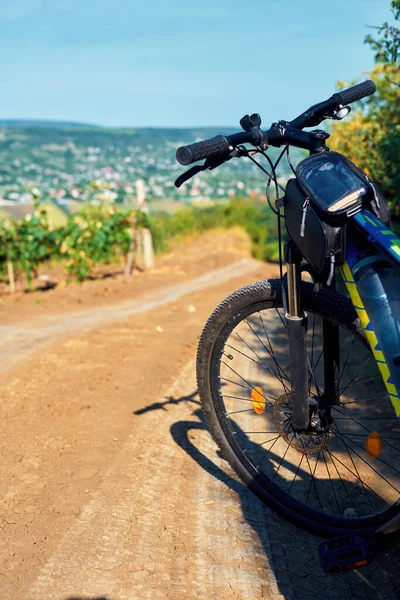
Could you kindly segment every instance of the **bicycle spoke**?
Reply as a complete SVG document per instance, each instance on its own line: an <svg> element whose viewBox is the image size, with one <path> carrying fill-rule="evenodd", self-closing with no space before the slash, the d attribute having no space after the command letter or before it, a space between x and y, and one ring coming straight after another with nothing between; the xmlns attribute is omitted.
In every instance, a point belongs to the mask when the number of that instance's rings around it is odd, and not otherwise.
<svg viewBox="0 0 400 600"><path fill-rule="evenodd" d="M315 466L313 471L311 474L311 468L308 457L307 456L307 461L309 465L311 477L310 483L305 503L308 504L308 501L311 489L312 483L314 483L315 492L316 492L321 509L324 510L323 507L317 487L316 483L315 478L314 478L318 463L320 455L321 452L318 452L318 453Z"/></svg>
<svg viewBox="0 0 400 600"><path fill-rule="evenodd" d="M245 398L228 395L224 395L220 394L225 398L239 400L243 402L252 403L253 405L253 400L249 398ZM263 405L265 411L266 410L272 408L273 408L274 405L272 403L268 404L260 401L261 400L257 400L257 403ZM254 412L254 405L253 408L245 409L245 411ZM224 413L227 414L229 413Z"/></svg>
<svg viewBox="0 0 400 600"><path fill-rule="evenodd" d="M377 374L377 376L367 379L351 384L352 385L349 384L344 388L340 390L340 388L337 392L338 396L338 399L342 394L343 396L344 391L352 387L370 382L376 380L381 380L381 376ZM365 364L360 371L364 368ZM354 375L353 380L355 377Z"/></svg>
<svg viewBox="0 0 400 600"><path fill-rule="evenodd" d="M245 322L259 341L260 343L266 351L268 354L268 350L258 335L254 330L246 318ZM289 388L283 383L283 378L274 373L269 367L267 367L279 380L281 383L285 392L289 392ZM285 373L285 377L287 381L289 381L286 375ZM236 332L235 332L238 337L240 337L238 333ZM246 345L251 349L248 345L247 343ZM278 367L279 369L279 364Z"/></svg>
<svg viewBox="0 0 400 600"><path fill-rule="evenodd" d="M335 498L338 508L339 514L340 512L340 507L336 493L329 470L327 463L326 457L325 456L324 451L322 451L323 459L324 457L325 464L327 471L329 480L332 488L333 494Z"/></svg>
<svg viewBox="0 0 400 600"><path fill-rule="evenodd" d="M280 435L276 436L275 438L269 439L263 442L259 443L259 446L262 446L272 441L273 440L278 440L280 437ZM271 449L271 448L267 451L269 452Z"/></svg>
<svg viewBox="0 0 400 600"><path fill-rule="evenodd" d="M237 382L235 382L223 377L220 378L220 379L227 382L232 384L243 388L247 390L250 389L252 389L244 385ZM220 392L222 393L221 389ZM225 397L227 397L226 395Z"/></svg>
<svg viewBox="0 0 400 600"><path fill-rule="evenodd" d="M276 311L281 321L285 328L287 327L287 325L280 313L278 309L279 308L275 308Z"/></svg>
<svg viewBox="0 0 400 600"><path fill-rule="evenodd" d="M254 359L230 344L226 344L226 346L241 355L258 365L262 368L264 369L265 368L273 374L276 378L280 380L280 376L277 374L271 369L266 365ZM249 349L253 351L256 356L261 360L262 360L252 348L242 340L249 348ZM240 338L239 334L235 334L239 336Z"/></svg>
<svg viewBox="0 0 400 600"><path fill-rule="evenodd" d="M271 450L272 448L280 437L281 436L277 436L274 440L274 442L270 448L266 452L262 459L255 467L256 470L259 470L259 468L266 458L268 454ZM273 440L268 440L271 441ZM266 443L268 443L267 441Z"/></svg>
<svg viewBox="0 0 400 600"><path fill-rule="evenodd" d="M223 394L224 398L235 399L240 400L245 402L249 402L253 403L253 400L249 398L236 397L236 396L229 395Z"/></svg>
<svg viewBox="0 0 400 600"><path fill-rule="evenodd" d="M353 459L351 456L348 445L346 443L337 429L337 435L339 435L345 447L349 457L360 481L365 494L367 498L367 499L371 505L372 509L375 510L375 508L372 503L372 502L367 493L364 484L364 482L362 481L357 468ZM331 428L329 429L333 432Z"/></svg>
<svg viewBox="0 0 400 600"><path fill-rule="evenodd" d="M248 359L257 364L264 369L270 372L273 376L279 380L283 387L285 392L289 390L285 385L281 376L270 368L269 366L264 363L256 361L256 360L250 357L246 354L242 352L235 347L229 344L225 345ZM239 338L257 357L260 361L262 360L256 352L247 343L236 331L235 333ZM286 378L288 381L287 377Z"/></svg>
<svg viewBox="0 0 400 600"><path fill-rule="evenodd" d="M237 376L245 383L246 383L249 389L254 390L257 392L259 391L253 386L245 379L240 375L229 365L223 361L221 362L227 367ZM272 400L276 401L276 398L274 398L270 396L265 396L263 393L263 397L266 398L272 398Z"/></svg>
<svg viewBox="0 0 400 600"><path fill-rule="evenodd" d="M391 417L359 417L359 419L364 420L371 420L375 421L379 420L390 421L396 420L393 416ZM340 420L351 419L351 417L349 416L346 416L342 417L335 417L334 416L335 420ZM332 406L333 409L338 410L336 406ZM359 420L355 422L359 423ZM345 413L340 413L343 414Z"/></svg>
<svg viewBox="0 0 400 600"><path fill-rule="evenodd" d="M297 468L293 479L290 486L288 493L291 491L296 478L302 463L305 455L304 452L301 456L301 459Z"/></svg>
<svg viewBox="0 0 400 600"><path fill-rule="evenodd" d="M348 384L342 389L341 390L339 389L337 393L338 393L338 398L342 395L343 395L346 390L350 387L352 387L352 383L366 367L373 357L372 353L367 360L352 378ZM359 384L361 382L357 382L355 385Z"/></svg>
<svg viewBox="0 0 400 600"><path fill-rule="evenodd" d="M242 431L242 433L248 435L261 434L265 434L280 433L276 430L272 431Z"/></svg>
<svg viewBox="0 0 400 600"><path fill-rule="evenodd" d="M232 411L224 414L227 416L231 416L230 415L242 413L247 412L252 412L255 410L252 408L248 408L250 409L245 409L234 411Z"/></svg>
<svg viewBox="0 0 400 600"><path fill-rule="evenodd" d="M259 317L261 321L266 337L267 338L271 354L271 356L275 363L277 368L282 372L281 374L288 382L289 380L285 372L280 366L277 360L274 352L272 346L268 333L265 326L264 321L260 312L261 311L258 311Z"/></svg>
<svg viewBox="0 0 400 600"><path fill-rule="evenodd" d="M332 457L336 460L347 470L357 479L361 482L360 478L351 471L339 458L326 448L326 450L329 454ZM377 496L383 502L387 505L387 502L376 492L366 483L364 481L365 486Z"/></svg>
<svg viewBox="0 0 400 600"><path fill-rule="evenodd" d="M315 374L315 369L313 370L310 363L308 356L307 357L307 364L309 373L311 373L311 378L314 382L314 385L316 389L318 397L319 396L323 395L322 394L317 381ZM309 392L310 394L311 387L309 388Z"/></svg>
<svg viewBox="0 0 400 600"><path fill-rule="evenodd" d="M366 398L361 398L358 400L351 401L345 402L341 402L340 405L343 406L345 405L357 403L364 402L379 400L385 400L388 398L388 394L386 393L387 398L382 397L382 396Z"/></svg>
<svg viewBox="0 0 400 600"><path fill-rule="evenodd" d="M400 471L382 459L379 456L374 459L377 460L387 466L393 470L398 474L400 474ZM350 439L348 435L344 434L342 434L344 437L349 438L351 443L354 444L361 449L361 450L366 451L364 447L362 447L359 443L355 441ZM372 466L359 455L356 452L352 447L352 451L356 453L368 466L378 474L380 474L379 472L375 470ZM395 488L394 489L400 493L400 491ZM381 474L380 477L384 478Z"/></svg>
<svg viewBox="0 0 400 600"><path fill-rule="evenodd" d="M349 432L345 431L347 432L340 432L349 436L354 436L369 437L369 434L365 433L365 434ZM400 437L389 437L381 435L379 437L383 440L387 440L387 439L400 441Z"/></svg>
<svg viewBox="0 0 400 600"><path fill-rule="evenodd" d="M311 361L310 359L311 369L313 369L313 362L314 348L315 328L315 314L313 314L313 318L312 335L311 355ZM310 395L311 386L312 376L309 377L308 388L308 392Z"/></svg>
<svg viewBox="0 0 400 600"><path fill-rule="evenodd" d="M332 463L341 482L344 490L346 493L352 505L354 510L357 512L352 498L341 476L336 464L333 461L331 457L331 459Z"/></svg>
<svg viewBox="0 0 400 600"><path fill-rule="evenodd" d="M320 360L322 357L324 350L323 348L320 353L316 363L315 362L314 371L314 373L316 369L320 361Z"/></svg>
<svg viewBox="0 0 400 600"><path fill-rule="evenodd" d="M335 417L334 420L342 420L347 419L347 418L356 423L362 428L369 432L370 433L372 433L372 430L371 430L349 415L347 416L341 411L337 407L333 407L341 414L346 416L342 417ZM395 418L393 417L389 418L371 417L359 417L363 420L392 420ZM386 437L380 436L386 444L398 452L399 452L399 449L389 442L387 442L387 439L391 439Z"/></svg>
<svg viewBox="0 0 400 600"><path fill-rule="evenodd" d="M288 444L285 451L284 455L281 458L279 465L272 478L272 481L274 481L275 477L277 474L283 462L290 447L290 445ZM291 440L292 441L293 441L295 433L294 435L293 433Z"/></svg>
<svg viewBox="0 0 400 600"><path fill-rule="evenodd" d="M354 336L351 345L351 346L345 360L339 379L337 383L337 386L339 386L341 380L346 367L349 359L352 352L355 341L356 338Z"/></svg>

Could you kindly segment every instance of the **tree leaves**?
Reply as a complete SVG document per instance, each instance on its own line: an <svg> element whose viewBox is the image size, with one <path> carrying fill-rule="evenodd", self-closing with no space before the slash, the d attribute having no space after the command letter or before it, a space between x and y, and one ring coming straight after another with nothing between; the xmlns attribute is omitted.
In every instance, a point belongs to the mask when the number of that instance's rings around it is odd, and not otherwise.
<svg viewBox="0 0 400 600"><path fill-rule="evenodd" d="M397 24L400 20L400 0L395 0L391 3L396 25L384 24L378 28L378 39L368 35L365 40L376 52L376 66L368 76L375 81L377 88L376 93L359 103L357 109L352 112L350 118L344 122L338 122L333 125L329 142L331 149L343 153L359 166L369 172L371 177L379 186L391 205L395 217L400 218L400 171L397 166L400 153L400 72L399 68L400 54L400 29ZM342 81L339 87L343 87Z"/></svg>
<svg viewBox="0 0 400 600"><path fill-rule="evenodd" d="M395 63L399 61L400 57L400 28L394 24L390 24L386 22L381 26L376 28L379 36L378 40L371 35L366 35L364 42L370 45L375 52L375 59L377 63ZM391 5L393 14L396 21L400 21L400 0L392 0Z"/></svg>

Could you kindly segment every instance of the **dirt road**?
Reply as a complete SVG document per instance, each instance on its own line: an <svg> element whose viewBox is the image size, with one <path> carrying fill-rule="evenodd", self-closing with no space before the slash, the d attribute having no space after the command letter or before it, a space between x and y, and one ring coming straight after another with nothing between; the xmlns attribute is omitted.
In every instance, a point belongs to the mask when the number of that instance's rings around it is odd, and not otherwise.
<svg viewBox="0 0 400 600"><path fill-rule="evenodd" d="M318 540L289 526L261 504L235 477L222 459L206 429L199 406L194 376L194 358L198 336L210 310L233 289L250 281L276 275L276 267L258 264L228 248L227 239L218 242L225 247L224 258L216 260L219 245L213 240L196 246L203 259L196 272L196 248L189 245L185 254L174 260L175 273L163 272L152 286L148 275L133 298L114 296L113 281L107 283L112 300L92 303L82 292L84 309L66 306L66 290L34 307L27 302L6 304L9 315L0 315L2 339L0 350L2 377L0 412L1 423L0 598L4 600L41 600L94 599L99 600L271 598L396 598L396 579L400 562L395 550L365 569L338 577L324 577L317 563Z"/></svg>

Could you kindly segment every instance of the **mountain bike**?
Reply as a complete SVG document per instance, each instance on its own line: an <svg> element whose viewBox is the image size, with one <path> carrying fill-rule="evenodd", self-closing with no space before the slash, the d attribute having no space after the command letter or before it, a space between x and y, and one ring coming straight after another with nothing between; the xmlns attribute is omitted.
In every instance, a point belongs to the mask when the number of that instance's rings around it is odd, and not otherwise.
<svg viewBox="0 0 400 600"><path fill-rule="evenodd" d="M278 121L264 132L258 113L241 118L241 132L194 143L177 149L177 159L183 166L205 159L205 163L193 166L175 182L178 187L201 170L214 169L234 158L247 157L267 175L267 200L278 221L280 279L260 281L237 289L214 310L203 329L197 352L197 379L201 401L209 428L222 453L239 477L261 500L295 524L324 537L351 535L365 537L399 528L400 514L400 277L400 239L391 231L388 203L366 173L342 155L328 150L326 130L312 129L326 119L342 120L350 111L350 104L375 92L375 83L366 80L313 106L291 121ZM294 175L283 188L275 172L279 163L286 156ZM294 169L290 156L290 146L307 150L309 154ZM283 148L274 164L266 152L269 146ZM269 170L259 162L262 157L268 161ZM271 182L276 190L272 201Z"/></svg>

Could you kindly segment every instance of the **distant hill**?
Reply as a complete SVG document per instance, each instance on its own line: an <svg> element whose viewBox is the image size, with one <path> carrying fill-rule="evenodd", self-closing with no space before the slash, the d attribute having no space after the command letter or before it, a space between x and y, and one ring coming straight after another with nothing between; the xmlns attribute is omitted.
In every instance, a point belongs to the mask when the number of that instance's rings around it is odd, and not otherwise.
<svg viewBox="0 0 400 600"><path fill-rule="evenodd" d="M89 124L80 122L51 120L29 119L0 119L0 128L17 129L31 128L44 129L76 129L74 128L83 129L101 129L102 126L95 124Z"/></svg>
<svg viewBox="0 0 400 600"><path fill-rule="evenodd" d="M199 133L207 132L211 135L215 135L219 133L225 133L229 134L238 130L240 126L232 127L223 126L219 127L213 126L183 127L159 127L111 126L106 126L90 123L67 121L32 119L0 119L0 128L11 129L50 129L55 130L59 129L66 130L86 130L90 129L108 132L116 132L133 133L138 131L150 133L156 131L167 137L172 132L179 132L191 136L192 132Z"/></svg>
<svg viewBox="0 0 400 600"><path fill-rule="evenodd" d="M25 135L29 138L28 145L35 146L45 143L53 142L61 144L72 141L78 145L98 145L111 144L124 145L128 143L136 143L140 146L146 146L152 144L157 147L162 147L166 142L187 144L202 139L210 138L219 134L230 134L237 131L238 127L188 127L184 128L172 127L134 127L130 126L118 127L112 127L69 121L23 119L0 119L0 129L8 130L10 139L14 136Z"/></svg>
<svg viewBox="0 0 400 600"><path fill-rule="evenodd" d="M86 123L44 120L20 119L0 119L0 198L17 203L25 202L32 188L37 186L43 198L56 198L68 200L91 201L98 192L93 183L99 181L104 182L105 195L117 196L119 202L128 202L135 198L135 186L138 179L144 180L149 201L179 201L213 199L224 199L238 195L262 197L265 191L265 177L251 161L245 159L229 161L219 169L204 173L192 179L187 186L177 189L173 181L186 169L177 163L175 156L177 147L221 134L229 134L238 130L238 126L233 128L221 127L164 128L154 127L104 127ZM291 176L291 169L284 160L278 174L282 181ZM268 152L272 162L277 159L282 149L272 148ZM295 163L306 153L293 148L292 158ZM266 162L267 172L271 168Z"/></svg>

